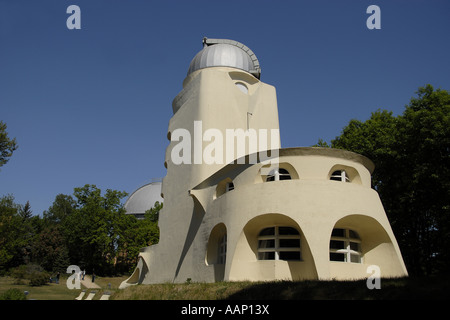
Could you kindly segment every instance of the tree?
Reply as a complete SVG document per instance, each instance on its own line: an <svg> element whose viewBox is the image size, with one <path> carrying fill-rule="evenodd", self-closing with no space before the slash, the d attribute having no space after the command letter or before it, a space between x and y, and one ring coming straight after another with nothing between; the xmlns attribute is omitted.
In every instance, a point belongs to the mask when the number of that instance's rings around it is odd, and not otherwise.
<svg viewBox="0 0 450 320"><path fill-rule="evenodd" d="M65 218L64 229L66 239L69 251L69 256L73 264L84 265L87 269L92 271L95 268L96 273L110 274L113 270L114 264L116 259L117 243L120 235L121 217L125 213L120 201L127 193L108 189L103 197L101 194L101 190L94 185L87 185L83 187L73 189L76 200L76 210Z"/></svg>
<svg viewBox="0 0 450 320"><path fill-rule="evenodd" d="M145 218L152 222L157 222L159 219L159 213L160 211L163 207L163 203L161 203L158 201L156 201L153 207L145 211Z"/></svg>
<svg viewBox="0 0 450 320"><path fill-rule="evenodd" d="M32 212L31 207L29 201L26 202L26 203L19 211L20 216L25 220L29 220L32 216Z"/></svg>
<svg viewBox="0 0 450 320"><path fill-rule="evenodd" d="M55 272L64 272L70 264L68 252L63 234L61 230L61 224L51 224L44 227L37 237L33 247L33 260L45 269L45 270Z"/></svg>
<svg viewBox="0 0 450 320"><path fill-rule="evenodd" d="M63 223L66 217L73 213L76 208L76 202L71 196L62 194L58 194L55 199L52 205L48 210L43 212L43 216L44 220L48 223L54 224Z"/></svg>
<svg viewBox="0 0 450 320"><path fill-rule="evenodd" d="M19 147L18 146L15 138L11 139L8 136L7 130L6 132L7 126L4 122L0 121L0 167L7 163L15 150Z"/></svg>
<svg viewBox="0 0 450 320"><path fill-rule="evenodd" d="M146 242L144 246L148 246L156 244L159 242L159 229L158 225L159 215L160 212L163 207L163 203L156 201L153 207L145 212L144 219L139 221L141 225L142 234Z"/></svg>
<svg viewBox="0 0 450 320"><path fill-rule="evenodd" d="M143 219L137 219L132 215L125 215L122 221L121 232L118 241L118 262L120 270L127 272L134 270L137 262L137 258L141 248L156 244L159 242L159 230L158 223L159 213L163 206L163 204L157 201L152 208L146 211Z"/></svg>
<svg viewBox="0 0 450 320"><path fill-rule="evenodd" d="M427 274L447 270L450 266L450 250L447 244L450 240L450 167L450 94L444 90L436 90L430 85L418 89L416 98L412 98L402 115L395 117L387 110L378 110L366 121L351 120L338 137L331 141L331 147L349 150L366 156L374 162L376 167L372 177L372 184L379 194L397 239L410 274Z"/></svg>
<svg viewBox="0 0 450 320"><path fill-rule="evenodd" d="M5 270L19 265L25 262L24 258L28 256L27 248L29 247L32 238L30 234L29 221L23 219L19 212L21 210L21 206L15 203L13 195L7 195L0 198L0 270Z"/></svg>

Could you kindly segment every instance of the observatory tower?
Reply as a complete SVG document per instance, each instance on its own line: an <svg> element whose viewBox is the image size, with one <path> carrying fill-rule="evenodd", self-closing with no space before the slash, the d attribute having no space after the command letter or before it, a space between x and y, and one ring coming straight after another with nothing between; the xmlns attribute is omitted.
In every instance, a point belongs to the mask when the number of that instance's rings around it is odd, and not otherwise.
<svg viewBox="0 0 450 320"><path fill-rule="evenodd" d="M169 122L167 137L170 142L166 150L165 163L167 174L162 183L163 208L159 215L160 243L142 249L139 255L137 268L131 277L122 283L121 287L141 283L184 282L188 279L201 282L249 280L254 281L282 279L358 279L368 277L367 268L371 265L379 266L383 277L405 276L407 272L397 243L377 192L371 188L371 175L375 166L368 158L352 152L328 148L281 148L275 87L261 82L260 64L255 54L246 46L236 41L204 38L202 50L192 59L181 91L172 102L173 115ZM255 132L258 140L253 140Z"/></svg>

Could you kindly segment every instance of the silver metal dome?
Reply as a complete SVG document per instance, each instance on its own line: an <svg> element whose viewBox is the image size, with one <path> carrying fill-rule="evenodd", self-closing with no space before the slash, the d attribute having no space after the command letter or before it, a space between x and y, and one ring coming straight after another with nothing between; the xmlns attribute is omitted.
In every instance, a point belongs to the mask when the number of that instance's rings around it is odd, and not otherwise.
<svg viewBox="0 0 450 320"><path fill-rule="evenodd" d="M139 218L143 218L145 211L153 207L156 201L162 203L163 199L161 196L161 189L162 185L160 179L152 179L152 182L140 187L132 193L126 201L124 205L127 214L132 214Z"/></svg>
<svg viewBox="0 0 450 320"><path fill-rule="evenodd" d="M246 71L250 73L259 79L261 71L258 59L257 59L255 54L247 47L241 43L233 40L221 39L212 39L204 38L203 41L204 48L194 57L189 66L188 75L197 70L210 67L223 66L237 68Z"/></svg>

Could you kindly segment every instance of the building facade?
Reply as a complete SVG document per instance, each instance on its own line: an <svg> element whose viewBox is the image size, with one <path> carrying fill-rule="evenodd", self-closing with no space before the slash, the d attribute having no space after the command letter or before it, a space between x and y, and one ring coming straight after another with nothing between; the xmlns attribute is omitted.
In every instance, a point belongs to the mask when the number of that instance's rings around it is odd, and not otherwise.
<svg viewBox="0 0 450 320"><path fill-rule="evenodd" d="M143 283L184 282L188 279L201 282L251 280L354 279L367 278L367 266L377 265L383 277L405 276L407 272L397 243L377 192L371 188L371 175L375 165L367 158L349 151L326 148L281 148L279 133L278 111L275 88L260 81L261 68L255 54L243 44L230 40L204 38L204 48L192 60L182 90L173 101L173 115L169 122L168 135L169 144L166 150L165 163L167 174L163 181L161 191L165 206L159 214L160 243L141 249L136 270L131 277L122 283L121 287ZM239 145L239 134L248 143Z"/></svg>

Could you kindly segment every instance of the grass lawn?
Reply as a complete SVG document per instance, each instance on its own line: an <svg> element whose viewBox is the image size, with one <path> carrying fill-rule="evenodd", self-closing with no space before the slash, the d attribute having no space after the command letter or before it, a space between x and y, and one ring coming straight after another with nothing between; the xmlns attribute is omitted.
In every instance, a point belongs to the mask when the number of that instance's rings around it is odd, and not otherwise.
<svg viewBox="0 0 450 320"><path fill-rule="evenodd" d="M66 285L66 277L61 277L60 284L51 283L41 286L32 286L28 285L27 281L22 281L22 284L15 284L16 280L10 277L0 277L0 296L9 289L17 288L23 292L28 291L27 299L44 300L74 300L80 293L85 288L81 285L81 289L68 289ZM128 277L121 277L105 278L97 276L95 282L102 288L99 290L95 290L97 293L93 300L99 299L102 293L106 291L109 291L113 293L117 290L121 282ZM108 284L111 284L110 290ZM86 290L91 292L91 289Z"/></svg>
<svg viewBox="0 0 450 320"><path fill-rule="evenodd" d="M110 299L117 300L406 300L415 299L436 300L449 299L450 285L450 276L443 275L430 277L416 278L381 279L381 289L367 289L366 280L350 281L280 281L258 282L238 282L198 283L172 284L172 283L149 285L139 285L116 291Z"/></svg>
<svg viewBox="0 0 450 320"><path fill-rule="evenodd" d="M381 279L381 289L368 290L365 280L355 281L287 281L253 282L184 283L180 284L169 283L150 285L136 285L122 290L118 289L120 283L128 277L97 277L95 282L102 289L86 289L87 293L93 290L97 292L92 300L98 300L104 292L112 292L110 300L246 300L378 300L433 299L431 300L449 299L450 285L450 276L442 275L433 277L415 278ZM24 284L15 284L15 279L8 277L0 277L0 295L11 288L16 288L22 291L28 291L27 299L44 300L74 300L84 288L69 290L66 285L66 277L62 277L60 284L47 284L42 286L34 287Z"/></svg>

